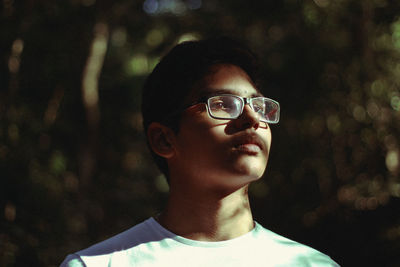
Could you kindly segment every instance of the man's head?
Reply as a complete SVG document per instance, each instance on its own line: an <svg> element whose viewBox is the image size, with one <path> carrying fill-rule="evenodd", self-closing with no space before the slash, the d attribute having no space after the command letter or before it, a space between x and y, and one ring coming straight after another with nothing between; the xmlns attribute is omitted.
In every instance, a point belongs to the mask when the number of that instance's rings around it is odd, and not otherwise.
<svg viewBox="0 0 400 267"><path fill-rule="evenodd" d="M203 86L207 77L213 72L218 64L228 64L236 66L243 70L249 77L253 84L256 80L257 64L256 57L248 48L237 42L227 38L217 38L204 40L184 42L174 47L158 64L148 78L145 84L143 94L142 107L143 123L146 134L150 124L154 122L162 124L168 127L176 133L179 132L181 112L188 104L188 97L195 91ZM169 173L168 166L165 158L158 155L151 150L156 163L160 169L168 179Z"/></svg>

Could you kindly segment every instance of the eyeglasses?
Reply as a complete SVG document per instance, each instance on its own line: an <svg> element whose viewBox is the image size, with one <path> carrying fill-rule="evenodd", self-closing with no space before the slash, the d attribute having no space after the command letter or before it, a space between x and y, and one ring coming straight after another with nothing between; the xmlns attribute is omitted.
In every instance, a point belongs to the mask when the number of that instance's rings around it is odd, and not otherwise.
<svg viewBox="0 0 400 267"><path fill-rule="evenodd" d="M226 94L222 95L214 96L204 99L202 99L198 102L193 104L206 103L207 109L209 114L212 118L219 119L224 119L229 120L238 118L243 112L245 104L249 104L252 110L258 114L260 120L267 123L274 124L279 122L280 112L280 106L278 102L268 98L264 97L245 98L235 95Z"/></svg>

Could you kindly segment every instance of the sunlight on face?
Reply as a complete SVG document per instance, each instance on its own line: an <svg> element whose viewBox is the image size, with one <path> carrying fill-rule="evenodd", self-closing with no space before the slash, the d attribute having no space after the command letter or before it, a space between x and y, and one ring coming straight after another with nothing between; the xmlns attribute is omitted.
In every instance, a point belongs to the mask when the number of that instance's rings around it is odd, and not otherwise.
<svg viewBox="0 0 400 267"><path fill-rule="evenodd" d="M239 118L232 120L222 120L211 118L207 112L205 104L198 104L186 110L182 117L180 130L175 139L176 155L170 162L171 174L187 178L184 182L198 186L239 188L261 177L266 167L271 141L271 133L267 124L259 121L258 116L247 104ZM250 97L260 95L246 73L241 69L233 65L221 65L216 66L213 73L206 77L206 87L192 93L189 100L194 102L197 97L212 94L232 94L244 97Z"/></svg>

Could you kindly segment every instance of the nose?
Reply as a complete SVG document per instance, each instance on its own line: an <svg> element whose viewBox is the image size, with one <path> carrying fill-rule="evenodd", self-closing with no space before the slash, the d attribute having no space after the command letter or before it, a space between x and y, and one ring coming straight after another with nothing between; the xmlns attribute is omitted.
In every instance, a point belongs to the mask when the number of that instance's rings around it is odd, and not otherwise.
<svg viewBox="0 0 400 267"><path fill-rule="evenodd" d="M253 110L252 109L249 104L245 104L243 110L242 114L235 120L235 124L237 128L241 130L251 128L258 129L258 128L260 124L260 119L258 114Z"/></svg>

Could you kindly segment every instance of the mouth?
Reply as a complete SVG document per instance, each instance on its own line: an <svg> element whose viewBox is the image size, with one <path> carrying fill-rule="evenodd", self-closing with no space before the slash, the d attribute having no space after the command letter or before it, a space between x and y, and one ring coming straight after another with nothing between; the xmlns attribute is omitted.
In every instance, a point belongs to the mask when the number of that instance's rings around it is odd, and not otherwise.
<svg viewBox="0 0 400 267"><path fill-rule="evenodd" d="M264 142L260 136L256 134L247 134L239 136L238 137L234 139L234 148L239 152L245 153L251 155L256 155L264 150L265 146Z"/></svg>
<svg viewBox="0 0 400 267"><path fill-rule="evenodd" d="M237 151L252 155L255 155L261 152L261 148L257 144L253 144L250 143L246 144L242 144L236 147Z"/></svg>

